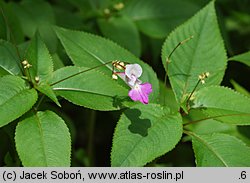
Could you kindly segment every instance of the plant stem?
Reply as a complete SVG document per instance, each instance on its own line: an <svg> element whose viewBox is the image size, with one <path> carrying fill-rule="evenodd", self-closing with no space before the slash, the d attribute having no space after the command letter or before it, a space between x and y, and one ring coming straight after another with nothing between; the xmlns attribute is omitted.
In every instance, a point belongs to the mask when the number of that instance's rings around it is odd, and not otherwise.
<svg viewBox="0 0 250 183"><path fill-rule="evenodd" d="M189 96L186 102L186 106L188 106L188 104L192 96L199 84L200 84L201 80L199 79L197 83Z"/></svg>
<svg viewBox="0 0 250 183"><path fill-rule="evenodd" d="M168 66L169 62L170 64L170 60L167 59L166 64L166 72L164 80L164 87L168 87L166 85L167 80ZM164 105L166 105L165 100L166 102L165 97L165 93L164 96Z"/></svg>
<svg viewBox="0 0 250 183"><path fill-rule="evenodd" d="M183 130L183 133L190 136L194 136L195 134L192 132L187 130Z"/></svg>
<svg viewBox="0 0 250 183"><path fill-rule="evenodd" d="M64 78L58 81L51 84L49 85L52 86L59 83L71 78L78 75L88 71L90 71L105 65L112 63L114 61L110 61L110 62L105 63L94 67L92 68L87 69L74 74Z"/></svg>
<svg viewBox="0 0 250 183"><path fill-rule="evenodd" d="M87 127L88 131L88 142L87 151L90 162L90 166L94 166L94 156L95 158L94 153L95 153L94 150L94 135L95 127L96 115L96 111L92 110L89 110L88 129Z"/></svg>
<svg viewBox="0 0 250 183"><path fill-rule="evenodd" d="M29 82L32 83L33 83L32 80L31 73L30 75L29 68L27 68L23 70L25 70L25 73L27 77Z"/></svg>
<svg viewBox="0 0 250 183"><path fill-rule="evenodd" d="M45 96L44 93L39 100L36 106L35 108L34 106L34 110L37 111L43 100Z"/></svg>

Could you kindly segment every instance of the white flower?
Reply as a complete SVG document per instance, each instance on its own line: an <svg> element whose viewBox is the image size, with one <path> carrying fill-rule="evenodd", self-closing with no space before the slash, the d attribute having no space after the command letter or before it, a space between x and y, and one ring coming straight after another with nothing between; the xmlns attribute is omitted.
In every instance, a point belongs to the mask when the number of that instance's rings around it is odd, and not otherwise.
<svg viewBox="0 0 250 183"><path fill-rule="evenodd" d="M125 73L127 81L127 82L130 86L134 86L136 81L137 81L137 80L142 74L142 69L140 65L138 64L130 64L126 65Z"/></svg>

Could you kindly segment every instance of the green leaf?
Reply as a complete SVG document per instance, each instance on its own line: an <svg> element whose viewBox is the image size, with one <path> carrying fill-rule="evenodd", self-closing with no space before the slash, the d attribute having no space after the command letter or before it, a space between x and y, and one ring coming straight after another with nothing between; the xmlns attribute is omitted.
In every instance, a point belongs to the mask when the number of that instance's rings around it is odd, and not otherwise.
<svg viewBox="0 0 250 183"><path fill-rule="evenodd" d="M236 126L224 123L222 123L218 121L211 119L207 119L209 120L205 120L196 124L192 127L192 131L198 134L211 134L216 132L217 133L229 133L236 131L237 127Z"/></svg>
<svg viewBox="0 0 250 183"><path fill-rule="evenodd" d="M239 125L250 125L250 98L247 97L228 88L216 86L209 86L211 87L206 87L199 90L194 96L193 104L192 108L201 108L204 113L210 118L221 121L222 122Z"/></svg>
<svg viewBox="0 0 250 183"><path fill-rule="evenodd" d="M197 166L210 167L249 167L250 165L250 147L247 147L243 142L236 138L232 136L224 134L214 133L216 134L202 135L198 135L194 133L190 132L188 134L192 136L192 140L194 152L195 152L196 162Z"/></svg>
<svg viewBox="0 0 250 183"><path fill-rule="evenodd" d="M184 121L186 118L188 121L189 122L185 122L185 129L187 129L197 134L202 134L202 135L206 134L219 133L223 133L231 135L237 137L249 146L250 146L250 139L248 138L243 134L239 131L239 128L240 127L240 129L243 129L248 132L250 130L246 129L246 130L244 129L250 126L239 126L225 123L221 123L220 121L215 121L217 120L207 118L207 117L202 111L195 109L196 110L191 110L189 114L184 117Z"/></svg>
<svg viewBox="0 0 250 183"><path fill-rule="evenodd" d="M176 113L179 109L179 107L177 103L173 92L171 88L167 88L167 87L163 85L165 84L162 82L160 82L160 88L159 103L164 106L165 105L171 109L172 111L176 111Z"/></svg>
<svg viewBox="0 0 250 183"><path fill-rule="evenodd" d="M209 119L203 112L197 109L194 109L190 110L189 114L184 117L185 124L185 128L197 134L203 134L220 133L227 133L233 131L235 131L237 127L234 125L223 123L220 122L213 119Z"/></svg>
<svg viewBox="0 0 250 183"><path fill-rule="evenodd" d="M1 77L0 80L0 94L1 92L0 99L0 127L6 125L12 121L18 118L31 109L31 108L35 103L37 99L37 92L33 89L28 89L30 88L26 85L25 81L20 78L15 76L7 75L8 76Z"/></svg>
<svg viewBox="0 0 250 183"><path fill-rule="evenodd" d="M249 91L248 91L243 87L233 80L230 81L236 91L249 97L250 97L250 95Z"/></svg>
<svg viewBox="0 0 250 183"><path fill-rule="evenodd" d="M162 38L166 37L169 32L178 25L184 22L187 18L191 17L194 13L198 11L199 7L193 3L188 1L178 0L156 0L158 1L152 0L132 0L127 3L125 3L125 7L122 13L127 16L134 20L140 30L147 35L153 37L158 38Z"/></svg>
<svg viewBox="0 0 250 183"><path fill-rule="evenodd" d="M63 60L59 57L60 56L56 53L52 55L53 64L54 66L54 70L56 70L64 67L65 66Z"/></svg>
<svg viewBox="0 0 250 183"><path fill-rule="evenodd" d="M36 34L34 38L33 38L27 51L26 58L27 60L32 66L29 70L34 84L35 82L36 84L35 77L39 76L39 83L45 83L51 78L53 70L53 62L50 55L48 50L38 34Z"/></svg>
<svg viewBox="0 0 250 183"><path fill-rule="evenodd" d="M60 107L61 107L61 106L57 98L55 93L54 92L52 88L49 84L43 84L36 86L36 89L47 96Z"/></svg>
<svg viewBox="0 0 250 183"><path fill-rule="evenodd" d="M31 41L30 40L28 41L20 43L22 44L17 45L17 48L21 59L18 59L22 61L23 61L27 52L27 50L29 46ZM19 60L20 64L21 64L21 63ZM22 66L23 68L23 65Z"/></svg>
<svg viewBox="0 0 250 183"><path fill-rule="evenodd" d="M112 150L111 157L111 166L142 166L149 162L173 149L178 142L181 138L182 134L182 121L181 116L177 113L170 113L170 109L166 107L162 107L158 105L154 104L150 104L146 105L139 104L125 111L122 115L118 123L114 133Z"/></svg>
<svg viewBox="0 0 250 183"><path fill-rule="evenodd" d="M216 133L222 133L226 134L231 135L241 140L247 145L250 147L250 139L243 134L239 131L239 127L244 128L250 127L248 126L238 126L220 122L212 119L206 119L206 116L203 114L202 118L201 116L195 119L192 114L192 122L196 121L196 123L185 126L185 129L187 129L193 132L198 135L200 134L200 135ZM199 111L195 110L195 115L197 112L201 113L201 111ZM187 117L188 118L190 118L191 111ZM249 135L249 129L246 129L246 130Z"/></svg>
<svg viewBox="0 0 250 183"><path fill-rule="evenodd" d="M111 61L119 60L124 61L130 63L137 63L141 65L143 69L143 73L140 79L144 82L149 82L152 84L153 92L149 95L150 102L153 102L157 100L159 91L159 86L157 77L152 68L124 49L112 42L106 39L87 33L78 31L74 31L61 28L56 28L56 32L64 47L67 53L72 60L75 65L77 66L90 68L95 67L101 64L104 64ZM107 65L97 69L106 75L106 76L111 77L112 72L112 68L111 63ZM118 79L118 83L122 86L127 85L122 81Z"/></svg>
<svg viewBox="0 0 250 183"><path fill-rule="evenodd" d="M92 109L105 111L110 110L117 110L124 107L122 102L124 101L130 100L128 97L128 88L121 87L118 83L97 70L91 70L80 74L65 80L56 84L52 84L67 77L80 72L88 69L84 68L81 68L74 66L66 67L58 70L54 72L53 78L51 82L54 91L59 95L70 101L75 104L87 107Z"/></svg>
<svg viewBox="0 0 250 183"><path fill-rule="evenodd" d="M136 26L132 20L126 17L122 16L123 17L112 17L108 19L103 18L98 20L98 24L103 35L118 43L119 44L130 51L130 52L135 54L136 56L140 56L141 50L141 44L140 40L139 33Z"/></svg>
<svg viewBox="0 0 250 183"><path fill-rule="evenodd" d="M230 61L237 61L242 63L248 66L250 66L250 51L248 51L248 52L237 55L234 56L228 59Z"/></svg>
<svg viewBox="0 0 250 183"><path fill-rule="evenodd" d="M20 65L20 61L17 54L15 47L10 43L6 41L2 40L0 40L0 76L6 75L8 74L15 75L19 75L21 74Z"/></svg>
<svg viewBox="0 0 250 183"><path fill-rule="evenodd" d="M166 59L176 46L180 42L185 40L191 36L193 36L193 38L176 49L171 58L171 61L168 65L168 71L167 71L170 81L172 87L177 99L178 103L182 103L185 99L192 91L195 87L198 81L198 76L205 72L209 72L210 74L206 81L205 85L198 85L198 89L205 86L214 85L218 85L222 80L226 67L227 60L222 38L220 34L215 12L214 5L214 0L204 8L193 17L173 31L166 40L163 46L162 51L162 61L166 70Z"/></svg>
<svg viewBox="0 0 250 183"><path fill-rule="evenodd" d="M71 141L69 131L67 126L61 118L53 112L49 111L41 112L31 115L20 122L18 124L16 128L15 140L16 144L16 148L23 165L26 166L38 166L42 167L61 166L70 166L71 145Z"/></svg>
<svg viewBox="0 0 250 183"><path fill-rule="evenodd" d="M36 34L34 33L39 32L44 41L49 48L49 50L53 52L56 51L57 45L57 39L55 34L51 26L55 24L55 18L53 10L50 4L49 3L42 0L38 0L34 1L26 0L27 1L22 1L19 3L15 3L11 2L10 7L12 8L20 22L24 33L27 37L31 38Z"/></svg>

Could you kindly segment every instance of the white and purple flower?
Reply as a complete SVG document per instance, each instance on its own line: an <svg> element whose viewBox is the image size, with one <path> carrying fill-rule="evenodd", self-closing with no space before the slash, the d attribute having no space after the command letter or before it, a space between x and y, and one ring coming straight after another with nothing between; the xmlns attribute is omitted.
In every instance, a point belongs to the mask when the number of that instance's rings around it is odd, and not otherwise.
<svg viewBox="0 0 250 183"><path fill-rule="evenodd" d="M150 83L146 82L147 83L142 83L142 81L138 79L142 74L143 71L142 70L141 66L138 64L127 64L125 70L125 72L119 72L117 73L128 85L131 89L128 94L130 98L134 101L139 101L143 103L144 104L148 104L149 100L149 95L152 91L152 86Z"/></svg>

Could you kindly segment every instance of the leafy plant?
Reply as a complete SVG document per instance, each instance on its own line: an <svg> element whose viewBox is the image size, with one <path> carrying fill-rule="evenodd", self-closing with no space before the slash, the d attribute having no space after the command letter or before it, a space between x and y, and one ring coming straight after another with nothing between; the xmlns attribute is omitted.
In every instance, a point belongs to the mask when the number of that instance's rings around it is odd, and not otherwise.
<svg viewBox="0 0 250 183"><path fill-rule="evenodd" d="M215 9L214 1L210 2L190 18L203 4L191 1L138 1L130 0L125 2L101 1L55 1L56 5L51 5L45 1L32 2L27 0L20 3L0 1L2 14L0 21L1 28L0 53L0 135L5 139L11 139L16 148L5 148L4 156L6 166L20 165L16 159L20 159L22 166L94 166L94 138L98 138L98 134L95 130L96 113L104 110L101 117L104 121L105 114L111 114L118 121L114 131L110 161L112 166L157 166L157 159L175 149L182 143L192 144L196 166L250 166L250 137L238 129L247 129L250 124L250 100L246 90L234 83L236 91L221 85L229 60L239 61L249 66L249 52L228 58ZM151 68L155 64L143 62L139 57L143 54L143 42L140 37L148 37L144 41L167 37L162 46L161 59L166 74L162 78L158 68ZM83 116L88 121L87 125L72 120L66 115L67 107L71 103L84 108ZM87 149L74 148L80 138L83 125L89 139ZM61 19L57 14L61 12L68 13L76 23ZM79 14L72 13L65 7L78 8ZM81 27L76 26L81 17L86 24ZM13 19L15 11L19 19ZM12 32L16 27L22 31ZM78 27L81 31L69 29ZM48 13L40 13L43 8ZM96 35L98 33L108 38ZM29 11L32 6L35 10ZM180 8L177 14L176 7ZM70 111L74 109L71 104ZM24 42L25 38L30 40ZM158 62L157 67L161 67Z"/></svg>

